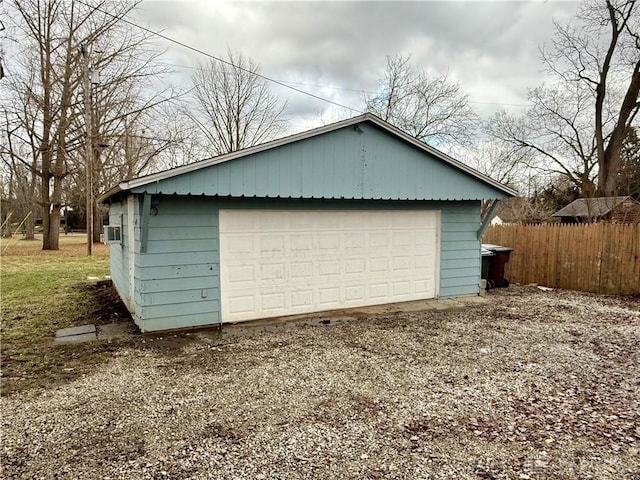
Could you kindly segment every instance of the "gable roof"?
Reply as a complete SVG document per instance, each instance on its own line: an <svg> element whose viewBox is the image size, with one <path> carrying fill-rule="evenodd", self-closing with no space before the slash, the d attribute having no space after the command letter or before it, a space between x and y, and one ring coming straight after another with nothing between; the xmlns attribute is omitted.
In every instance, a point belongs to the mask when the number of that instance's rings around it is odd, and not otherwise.
<svg viewBox="0 0 640 480"><path fill-rule="evenodd" d="M577 199L553 214L552 217L599 217L608 214L616 207L627 200L631 200L638 203L629 196L616 196L614 197L606 197L584 198Z"/></svg>
<svg viewBox="0 0 640 480"><path fill-rule="evenodd" d="M357 126L367 123L374 126L398 140L449 167L461 173L469 179L484 186L484 194L491 192L498 197L507 197L519 195L516 191L504 185L434 148L420 141L372 114L368 113L362 115L251 147L230 153L156 173L123 181L106 192L97 201L104 202L118 193L134 190L139 191L143 188L150 193L168 193L168 191L155 189L150 185L163 185L178 177L202 170L225 165L231 162L255 156L259 154L291 145L326 134L350 127L355 131L361 133ZM237 196L260 196L254 193L241 193ZM195 192L189 191L188 194L212 194L211 192ZM214 194L234 196L229 192L224 192L220 191ZM347 198L343 196L329 197L319 195L323 198ZM182 193L174 189L173 193ZM288 196L279 194L272 196ZM353 196L348 198L361 198Z"/></svg>

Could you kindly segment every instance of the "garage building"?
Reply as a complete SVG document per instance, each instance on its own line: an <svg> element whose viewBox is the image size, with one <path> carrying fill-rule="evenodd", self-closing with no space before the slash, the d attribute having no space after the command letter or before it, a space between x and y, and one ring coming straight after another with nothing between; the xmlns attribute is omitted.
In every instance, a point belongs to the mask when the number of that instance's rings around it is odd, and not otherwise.
<svg viewBox="0 0 640 480"><path fill-rule="evenodd" d="M368 113L360 116L250 148L151 175L124 181L104 194L100 200L109 205L108 239L113 283L142 331L175 329L405 301L478 294L480 279L481 200L511 197L517 193Z"/></svg>

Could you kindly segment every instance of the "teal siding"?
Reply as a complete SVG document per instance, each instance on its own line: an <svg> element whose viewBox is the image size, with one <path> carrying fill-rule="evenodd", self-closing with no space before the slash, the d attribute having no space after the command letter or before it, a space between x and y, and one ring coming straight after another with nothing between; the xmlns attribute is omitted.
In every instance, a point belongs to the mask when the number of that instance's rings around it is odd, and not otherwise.
<svg viewBox="0 0 640 480"><path fill-rule="evenodd" d="M476 236L480 223L480 202L337 201L321 200L216 199L204 197L155 196L153 201L158 213L149 218L149 239L146 253L141 254L137 247L135 270L135 321L144 332L216 324L220 322L220 294L218 232L218 210L232 208L263 209L420 209L440 211L440 272L438 297L478 294L480 274L480 246ZM120 294L128 292L127 270L122 259L127 247L112 246L112 276ZM115 203L111 208L112 218L118 218L122 207ZM139 228L135 233L139 238Z"/></svg>
<svg viewBox="0 0 640 480"><path fill-rule="evenodd" d="M117 202L110 205L110 222L118 224L122 218L123 245L111 245L111 272L114 284L143 331L159 330L220 323L220 300L218 211L222 208L273 209L426 209L440 212L440 237L438 297L478 294L481 266L480 243L477 237L480 226L480 200L485 199L503 199L514 193L431 149L424 147L374 117L365 115L352 121L273 143L188 166L122 183L103 199ZM141 207L150 205L136 200L134 231L129 231L126 195L140 197L142 193L151 195L152 214L141 216ZM133 245L133 258L129 258L129 245ZM134 286L129 285L131 274L134 278Z"/></svg>
<svg viewBox="0 0 640 480"><path fill-rule="evenodd" d="M480 202L445 202L442 207L441 226L440 284L439 297L445 297L478 294L481 270L480 242L477 238L477 233L481 223L480 218Z"/></svg>
<svg viewBox="0 0 640 480"><path fill-rule="evenodd" d="M360 134L352 127L347 127L273 148L137 187L131 191L138 193L246 197L327 199L419 200L478 200L488 198L505 198L507 195L475 177L380 129L373 124L365 122L359 125Z"/></svg>
<svg viewBox="0 0 640 480"><path fill-rule="evenodd" d="M121 244L111 244L109 249L110 251L110 274L113 282L120 296L126 305L130 304L129 294L129 263L128 246L130 239L130 235L127 224L127 212L126 201L111 204L109 211L109 225L121 225Z"/></svg>
<svg viewBox="0 0 640 480"><path fill-rule="evenodd" d="M135 286L136 322L143 331L190 327L220 323L219 297L218 216L214 200L202 197L154 197L153 204L157 214L149 216L147 251L136 255Z"/></svg>

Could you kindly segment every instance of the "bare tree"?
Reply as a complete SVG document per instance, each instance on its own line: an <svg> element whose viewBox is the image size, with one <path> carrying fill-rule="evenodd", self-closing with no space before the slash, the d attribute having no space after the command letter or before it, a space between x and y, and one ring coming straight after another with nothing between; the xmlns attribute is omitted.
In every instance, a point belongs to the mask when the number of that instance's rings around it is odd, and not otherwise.
<svg viewBox="0 0 640 480"><path fill-rule="evenodd" d="M534 169L528 167L532 162L529 152L516 148L508 142L489 137L490 138L478 138L475 144L460 151L456 156L475 169L501 183L528 195L536 186L538 174Z"/></svg>
<svg viewBox="0 0 640 480"><path fill-rule="evenodd" d="M61 210L68 197L87 196L90 187L97 193L105 187L100 183L112 177L103 170L114 164L105 160L125 142L126 132L138 130L140 119L150 122L151 115L142 115L160 102L164 92L149 94L152 79L164 70L158 66L159 52L148 45L149 35L133 28L119 19L136 7L137 2L112 3L105 0L88 3L60 0L24 0L12 4L12 20L22 51L22 63L16 62L7 78L12 94L8 105L13 116L19 119L20 129L12 135L31 147L31 158L19 159L24 166L34 169L39 179L43 227L43 249L58 249ZM81 51L90 52L91 70L102 73L103 81L92 89L91 98L84 98L81 86L83 68ZM86 136L83 108L85 101L91 104L95 127L90 136L95 155L90 163L83 154ZM85 181L78 181L90 166L96 172L94 185L88 186ZM126 164L130 159L123 154L119 160ZM93 240L99 239L99 229Z"/></svg>
<svg viewBox="0 0 640 480"><path fill-rule="evenodd" d="M37 192L40 185L40 172L39 165L40 157L37 152L38 144L37 138L33 133L33 129L23 129L23 121L32 126L38 119L33 113L28 101L23 97L22 101L9 107L7 105L9 99L16 99L17 97L10 96L3 97L2 116L2 131L0 137L0 159L2 159L3 171L6 181L2 183L6 190L3 194L5 208L2 213L3 218L11 212L14 221L22 222L26 240L33 240L36 216L40 217L37 208ZM5 234L10 233L10 225L6 226ZM12 108L21 107L18 115Z"/></svg>
<svg viewBox="0 0 640 480"><path fill-rule="evenodd" d="M583 91L568 91L563 87L553 87L544 85L529 92L529 100L534 105L521 116L512 115L503 110L496 113L485 125L487 132L495 139L505 144L511 145L513 153L522 155L521 168L534 170L546 176L563 175L578 188L583 196L592 197L595 192L595 179L597 172L597 154L591 119L592 105Z"/></svg>
<svg viewBox="0 0 640 480"><path fill-rule="evenodd" d="M449 144L468 145L472 142L473 134L477 126L478 118L469 105L468 96L462 93L458 84L448 80L447 75L432 75L411 65L409 56L397 55L393 57L387 57L387 64L384 77L380 82L380 93L365 98L367 110L387 121L420 140L436 147Z"/></svg>
<svg viewBox="0 0 640 480"><path fill-rule="evenodd" d="M556 24L556 32L550 48L542 50L542 60L545 67L556 79L551 85L544 85L530 91L529 98L533 106L521 120L501 113L493 119L491 131L497 137L510 141L514 145L537 153L541 164L551 165L547 170L564 175L579 188L582 196L615 195L618 172L621 166L621 155L626 133L630 127L637 124L637 115L640 108L640 8L635 0L591 0L585 3L574 21L566 25Z"/></svg>
<svg viewBox="0 0 640 480"><path fill-rule="evenodd" d="M616 175L620 164L620 158L627 129L633 122L640 108L640 8L636 0L592 0L585 4L577 17L582 24L556 25L556 33L551 50L542 52L545 67L560 79L570 84L575 84L592 94L594 103L594 132L599 171L598 176L598 191L608 195L615 194Z"/></svg>
<svg viewBox="0 0 640 480"><path fill-rule="evenodd" d="M42 207L43 237L43 249L58 249L60 217L63 200L63 181L68 173L68 133L77 113L79 75L80 45L90 42L114 24L114 19L106 18L99 24L89 21L95 10L72 2L68 4L62 0L43 1L39 0L27 0L14 3L16 26L22 34L23 57L25 61L16 69L23 74L16 74L12 81L15 92L25 92L29 108L36 112L38 120L32 123L24 122L22 126L31 136L36 138L34 156L39 156L40 200Z"/></svg>
<svg viewBox="0 0 640 480"><path fill-rule="evenodd" d="M284 114L287 104L278 100L271 92L265 79L260 76L260 67L252 60L245 57L241 54L235 54L229 50L225 62L211 60L207 65L201 65L192 77L195 107L186 112L210 145L209 154L218 155L235 151L271 140L283 132L285 125Z"/></svg>
<svg viewBox="0 0 640 480"><path fill-rule="evenodd" d="M177 136L165 127L165 122L157 119L172 117L163 108L177 97L171 89L160 89L152 83L168 71L160 59L162 52L150 47L148 33L132 30L126 24L114 26L113 31L107 36L96 39L91 56L91 69L94 75L99 73L100 81L91 87L92 146L93 156L91 164L92 180L91 190L95 199L110 186L126 178L131 178L151 169L156 159ZM80 187L86 195L86 159L78 159L74 163L78 168L73 168L70 185ZM105 209L93 201L93 241L99 243ZM84 141L85 129L84 118L78 117L74 127L78 135L69 139L80 143ZM81 157L84 150L75 149L75 157Z"/></svg>

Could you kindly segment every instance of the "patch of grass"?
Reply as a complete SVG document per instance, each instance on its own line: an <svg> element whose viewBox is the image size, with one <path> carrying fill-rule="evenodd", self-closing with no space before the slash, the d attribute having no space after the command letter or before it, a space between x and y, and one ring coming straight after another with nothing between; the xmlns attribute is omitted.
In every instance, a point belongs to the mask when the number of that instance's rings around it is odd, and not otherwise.
<svg viewBox="0 0 640 480"><path fill-rule="evenodd" d="M101 244L93 246L93 257L86 256L86 237L77 235L60 237L60 251L42 251L41 240L29 241L4 238L0 244L2 254L0 268L0 281L2 305L2 336L1 353L2 395L34 386L48 383L59 377L72 376L83 370L83 366L100 360L99 356L88 359L86 353L98 353L105 350L105 346L96 342L83 345L53 345L53 339L57 329L93 323L100 307L92 290L87 287L87 277L102 277L109 273L108 247Z"/></svg>

